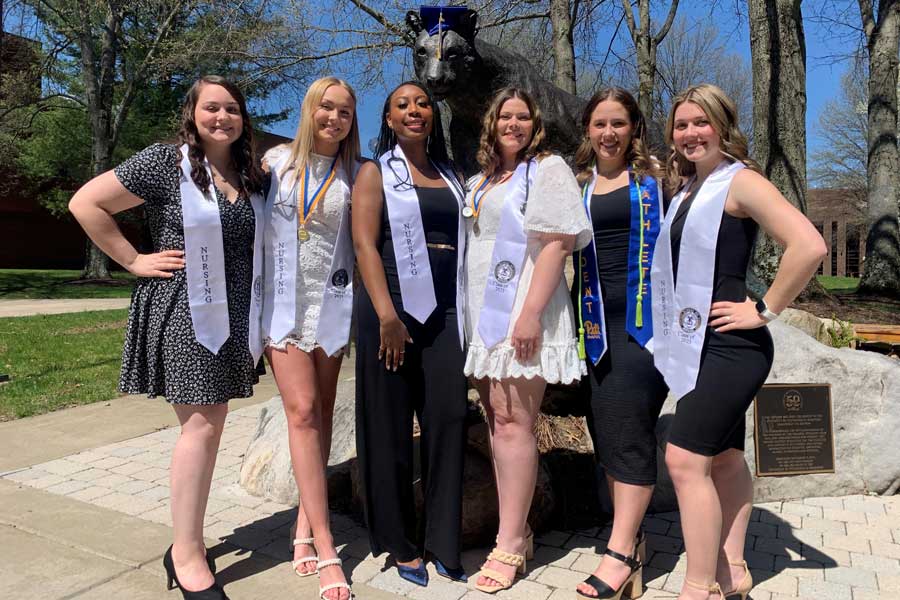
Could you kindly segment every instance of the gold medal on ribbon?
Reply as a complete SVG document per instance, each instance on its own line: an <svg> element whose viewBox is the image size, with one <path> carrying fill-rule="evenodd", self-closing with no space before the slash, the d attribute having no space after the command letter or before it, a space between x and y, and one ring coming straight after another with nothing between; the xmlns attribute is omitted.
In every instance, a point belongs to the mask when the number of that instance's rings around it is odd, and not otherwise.
<svg viewBox="0 0 900 600"><path fill-rule="evenodd" d="M302 178L303 202L299 207L298 216L299 226L297 236L299 242L304 242L310 239L310 235L306 228L306 224L316 206L325 195L335 177L338 158L337 155L333 161L326 177L320 184L317 190L310 196L309 191L310 169L307 163Z"/></svg>

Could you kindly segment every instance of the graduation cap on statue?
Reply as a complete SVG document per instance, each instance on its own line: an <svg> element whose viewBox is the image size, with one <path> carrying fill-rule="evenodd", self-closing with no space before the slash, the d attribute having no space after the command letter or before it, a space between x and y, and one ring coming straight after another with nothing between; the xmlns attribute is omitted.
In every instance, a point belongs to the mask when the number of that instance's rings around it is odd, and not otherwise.
<svg viewBox="0 0 900 600"><path fill-rule="evenodd" d="M427 30L429 35L433 35L440 34L448 30L454 30L462 23L462 18L470 12L466 6L421 6L419 11L422 22L423 28Z"/></svg>
<svg viewBox="0 0 900 600"><path fill-rule="evenodd" d="M476 12L464 5L460 6L420 6L418 17L411 10L407 17L407 21L416 32L425 31L431 36L437 35L441 37L448 31L454 31L467 39L471 39L474 35L477 18ZM437 58L441 59L442 38L437 45Z"/></svg>

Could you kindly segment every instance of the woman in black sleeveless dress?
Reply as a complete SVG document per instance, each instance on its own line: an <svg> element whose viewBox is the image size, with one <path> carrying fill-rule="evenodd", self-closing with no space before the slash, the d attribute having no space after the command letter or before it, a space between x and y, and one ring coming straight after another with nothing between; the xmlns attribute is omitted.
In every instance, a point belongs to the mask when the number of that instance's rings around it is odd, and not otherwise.
<svg viewBox="0 0 900 600"><path fill-rule="evenodd" d="M639 527L651 499L657 472L655 426L667 394L665 383L653 363L653 356L646 347L653 332L649 300L644 300L645 291L637 288L643 283L649 288L649 276L635 271L650 264L663 209L657 164L645 149L645 121L633 96L622 88L600 89L587 103L581 122L586 138L576 154L576 169L586 207L593 222L596 275L591 272L586 256L591 247L575 254L576 272L572 298L581 317L580 330L590 329L595 318L586 313L599 292L602 299L602 321L605 325L605 349L585 348L587 366L591 373L591 411L588 422L597 461L604 467L614 511L612 531L605 555L592 575L577 587L578 594L593 598L618 598L621 594L640 595L642 584L642 564L645 559ZM643 227L644 248L640 248L641 231Z"/></svg>
<svg viewBox="0 0 900 600"><path fill-rule="evenodd" d="M759 173L759 167L748 158L746 139L738 129L735 104L717 87L705 84L690 88L675 98L666 127L667 141L673 149L668 162L668 179L680 187L659 237L653 265L654 359L679 402L668 440L665 460L676 489L687 556L687 571L679 599L746 598L753 584L743 556L745 539L752 506L752 481L744 456L744 418L747 409L768 375L773 359L773 344L765 325L781 312L805 286L825 254L825 244L810 222ZM746 293L745 276L758 226L786 246L777 275L761 302L750 300ZM695 340L699 367L693 379L685 340ZM678 292L670 298L663 290L662 282L669 281ZM711 306L707 316L693 307L703 308L703 294ZM714 251L699 240L717 238ZM711 274L708 281L699 281L700 272Z"/></svg>
<svg viewBox="0 0 900 600"><path fill-rule="evenodd" d="M425 550L433 556L438 574L465 581L460 561L463 459L467 405L467 382L463 374L464 354L460 337L457 292L458 259L465 240L459 238L462 185L449 167L436 106L422 86L410 81L399 86L387 97L377 153L385 162L370 162L362 165L353 190L353 240L363 284L357 296L356 425L359 466L365 489L365 511L373 555L388 552L396 563L400 576L419 585L427 585L428 577L423 558ZM384 185L395 177L402 183L398 187L415 190L425 239L436 308L422 322L411 316L405 308L397 257L397 231L392 231ZM425 507L424 536L417 529L413 482L414 447L413 415L420 425L420 460ZM403 252L410 251L406 235Z"/></svg>

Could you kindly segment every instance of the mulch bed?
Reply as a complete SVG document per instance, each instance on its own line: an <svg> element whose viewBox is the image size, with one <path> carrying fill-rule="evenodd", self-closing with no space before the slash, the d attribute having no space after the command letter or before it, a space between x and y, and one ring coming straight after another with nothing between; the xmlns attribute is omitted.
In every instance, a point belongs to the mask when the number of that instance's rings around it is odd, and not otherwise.
<svg viewBox="0 0 900 600"><path fill-rule="evenodd" d="M833 294L829 297L794 302L790 307L804 310L822 318L836 318L856 324L861 323L892 325L900 325L900 301L883 297L864 296L853 293Z"/></svg>

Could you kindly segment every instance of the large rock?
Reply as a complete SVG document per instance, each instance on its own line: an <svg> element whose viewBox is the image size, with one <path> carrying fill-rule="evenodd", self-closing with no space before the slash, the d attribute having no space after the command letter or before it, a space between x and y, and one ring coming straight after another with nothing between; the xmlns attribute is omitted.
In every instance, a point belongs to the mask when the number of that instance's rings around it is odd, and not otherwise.
<svg viewBox="0 0 900 600"><path fill-rule="evenodd" d="M811 337L820 328L813 320L804 318L809 333L778 321L769 326L775 342L775 360L768 383L831 383L835 439L836 473L788 477L770 477L755 479L756 500L764 501L816 496L895 492L900 483L900 392L900 361L866 351L830 348ZM605 497L605 482L599 477L601 498L599 508L595 503L593 473L594 466L590 441L578 419L564 414L584 414L584 395L575 388L555 388L548 391L545 411L556 415L543 416L537 430L542 441L541 472L530 519L535 529L552 516L568 521L575 514L594 517L600 508L611 508ZM284 415L278 396L261 410L257 432L247 451L241 471L241 485L250 492L283 503L297 503L297 493L291 470ZM489 542L496 526L496 504L484 424L471 427L466 461L464 511L464 536L468 544ZM333 500L350 496L350 466L355 460L353 381L339 383L329 481ZM675 495L664 464L665 442L676 404L670 397L665 404L657 428L659 469L657 486L649 511L662 512L676 509ZM747 412L747 461L754 470L752 406ZM360 506L358 496L353 503Z"/></svg>
<svg viewBox="0 0 900 600"><path fill-rule="evenodd" d="M814 322L799 315L796 319L808 325L804 330L776 321L768 326L775 342L775 360L766 383L830 383L835 441L835 473L782 477L754 477L754 500L760 502L807 497L876 493L895 493L900 485L900 430L900 361L875 353L844 348L836 349L816 341ZM659 466L658 483L651 506L651 512L675 510L677 506L673 489L663 460L665 440L676 404L670 396L664 406L657 429ZM751 472L755 472L753 406L747 410L745 453Z"/></svg>
<svg viewBox="0 0 900 600"><path fill-rule="evenodd" d="M831 337L828 331L838 329L841 326L832 319L818 317L806 311L795 309L787 308L780 314L779 321L787 324L799 329L823 344L831 346Z"/></svg>
<svg viewBox="0 0 900 600"><path fill-rule="evenodd" d="M275 396L263 406L260 412L256 431L245 454L240 473L240 485L250 493L284 504L294 505L298 504L298 490L293 476L287 434L287 423L280 396ZM355 426L354 381L339 381L333 423L332 447L329 462L329 482L332 497L339 492L349 473L349 461L355 458Z"/></svg>
<svg viewBox="0 0 900 600"><path fill-rule="evenodd" d="M822 345L790 326L775 321L770 326L776 349L774 366L767 381L771 383L830 383L835 437L835 473L787 477L769 477L757 479L755 483L756 497L761 501L817 496L894 492L900 480L900 387L900 361L875 353L845 348L837 349ZM748 461L754 470L752 412L748 412L747 436Z"/></svg>

